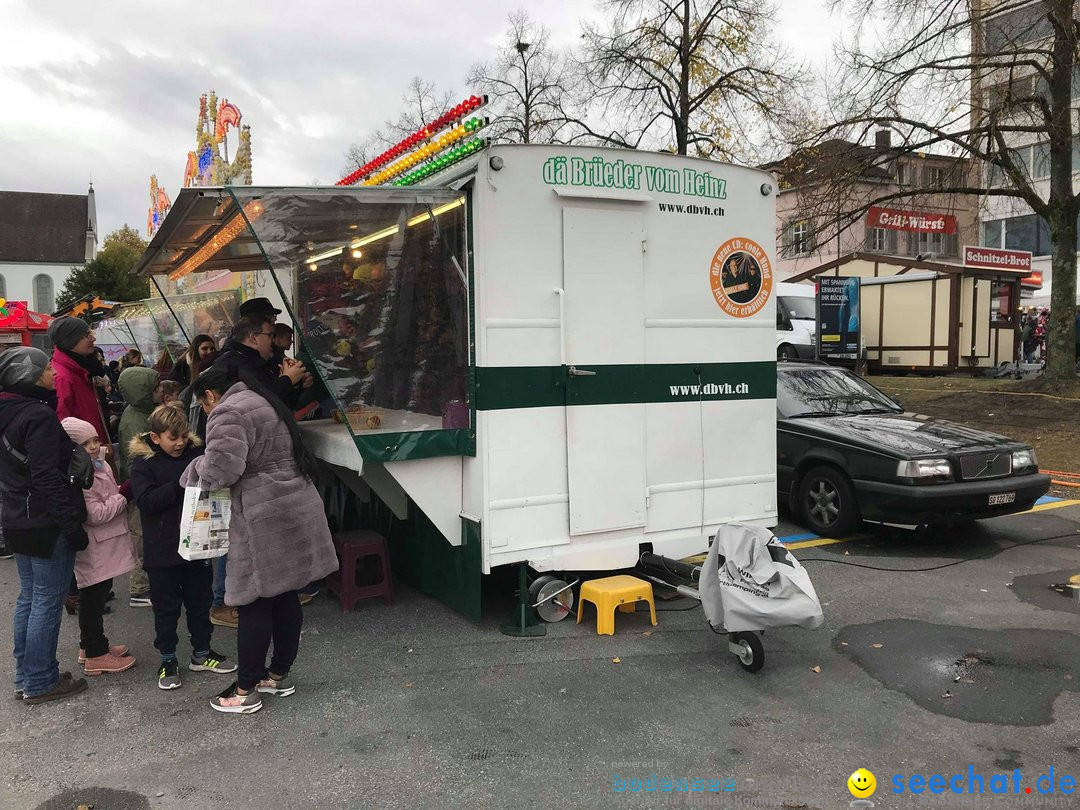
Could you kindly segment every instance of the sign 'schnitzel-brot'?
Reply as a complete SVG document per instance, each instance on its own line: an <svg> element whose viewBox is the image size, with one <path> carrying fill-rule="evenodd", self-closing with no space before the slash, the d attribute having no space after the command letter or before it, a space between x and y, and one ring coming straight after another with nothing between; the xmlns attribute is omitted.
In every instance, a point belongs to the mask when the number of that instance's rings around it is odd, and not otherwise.
<svg viewBox="0 0 1080 810"><path fill-rule="evenodd" d="M550 158L543 164L543 181L550 185L636 190L720 199L726 199L726 181L708 172L702 172L686 167L679 169L645 165L628 162L621 158L609 162L601 157L586 158L560 156Z"/></svg>

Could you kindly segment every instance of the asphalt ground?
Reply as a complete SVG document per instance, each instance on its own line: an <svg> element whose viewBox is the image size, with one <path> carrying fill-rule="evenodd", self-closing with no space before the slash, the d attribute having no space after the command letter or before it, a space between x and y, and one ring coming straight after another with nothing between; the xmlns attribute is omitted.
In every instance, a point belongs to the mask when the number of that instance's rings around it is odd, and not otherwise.
<svg viewBox="0 0 1080 810"><path fill-rule="evenodd" d="M1034 511L936 535L881 527L844 542L794 538L824 606L825 624L815 632L787 628L765 634L766 663L757 675L744 672L692 600L658 600L659 626L651 627L647 613L617 614L615 636L596 636L594 620L548 624L545 638L513 639L498 632L512 604L503 589L488 600L480 626L402 585L393 607L369 599L347 615L323 595L307 607L294 696L266 699L263 711L247 717L214 713L207 703L231 678L182 670L183 688L169 693L157 689L151 613L118 598L106 625L112 641L129 644L140 662L130 672L91 679L88 693L62 703L28 706L11 699L11 657L0 659L0 808L24 808L565 807L843 808L852 803L845 781L860 766L876 774L876 807L1066 807L1077 800L1060 792L1064 775L1080 780L1080 604L1047 587L1080 571L1080 505L1058 501ZM13 561L0 562L0 620L9 627L17 584ZM65 615L61 633L61 663L76 672L77 622ZM913 794L906 787L913 774L943 776L945 794ZM984 793L951 794L948 779L982 777ZM214 648L235 654L235 631L215 627ZM1053 769L1055 794L1040 795L1038 778ZM796 538L805 532L785 520L776 534Z"/></svg>

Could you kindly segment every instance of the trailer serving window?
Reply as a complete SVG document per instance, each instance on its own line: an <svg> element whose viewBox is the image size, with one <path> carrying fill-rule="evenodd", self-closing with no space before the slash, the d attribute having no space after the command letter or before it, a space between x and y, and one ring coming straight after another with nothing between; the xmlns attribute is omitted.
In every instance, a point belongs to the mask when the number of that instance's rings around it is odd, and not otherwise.
<svg viewBox="0 0 1080 810"><path fill-rule="evenodd" d="M438 189L411 190L354 188L272 189L243 187L228 189L250 227L297 326L304 353L335 400L335 417L347 424L364 459L381 461L475 453L470 391L470 357L466 198L461 193Z"/></svg>
<svg viewBox="0 0 1080 810"><path fill-rule="evenodd" d="M108 360L116 359L129 349L137 349L143 356L145 364L154 365L167 350L167 343L162 337L162 326L169 328L174 324L164 306L156 314L144 301L122 304L114 309L94 327L96 340L100 344ZM159 317L163 323L158 323Z"/></svg>
<svg viewBox="0 0 1080 810"><path fill-rule="evenodd" d="M239 301L239 290L228 289L207 293L171 296L167 299L157 297L116 307L95 326L97 341L110 361L132 347L139 349L150 364L156 363L166 352L174 363L178 361L188 349L191 340L198 334L208 334L219 347L229 333L236 318Z"/></svg>

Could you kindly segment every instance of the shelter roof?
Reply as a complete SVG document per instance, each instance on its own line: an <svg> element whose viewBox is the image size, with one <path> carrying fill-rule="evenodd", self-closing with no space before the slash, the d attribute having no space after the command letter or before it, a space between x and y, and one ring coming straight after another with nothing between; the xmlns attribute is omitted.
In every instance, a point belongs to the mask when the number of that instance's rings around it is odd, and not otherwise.
<svg viewBox="0 0 1080 810"><path fill-rule="evenodd" d="M794 275L785 280L793 283L813 278L824 274L828 271L835 270L840 274L840 268L851 262L859 260L902 268L894 275L902 275L912 270L932 271L949 275L961 275L987 277L995 277L1001 279L1020 279L1029 275L1031 270L1018 270L999 268L977 267L939 262L918 260L911 258L872 253L852 252Z"/></svg>

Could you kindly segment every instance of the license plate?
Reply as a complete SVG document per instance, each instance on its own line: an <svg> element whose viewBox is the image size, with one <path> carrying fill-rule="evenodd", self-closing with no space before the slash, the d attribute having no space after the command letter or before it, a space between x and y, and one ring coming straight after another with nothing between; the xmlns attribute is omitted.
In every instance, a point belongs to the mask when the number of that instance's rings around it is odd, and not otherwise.
<svg viewBox="0 0 1080 810"><path fill-rule="evenodd" d="M1006 492L1008 493L993 494L989 496L988 506L1008 504L1015 502L1016 492Z"/></svg>

